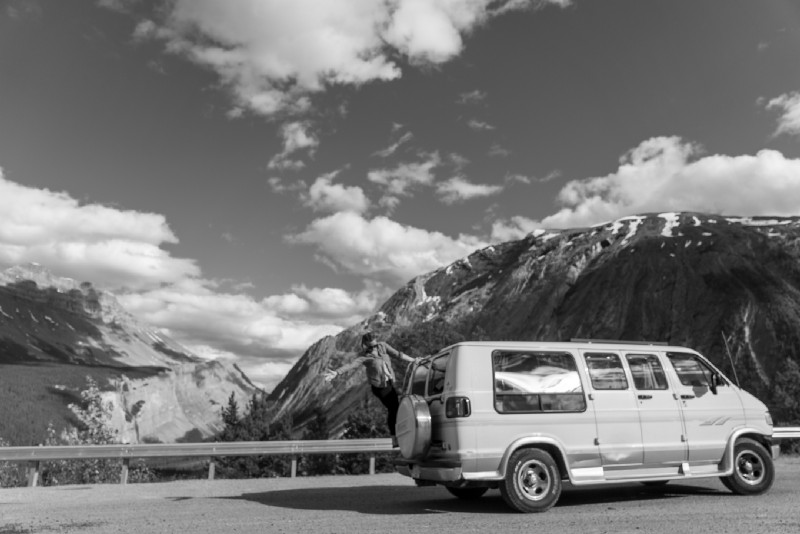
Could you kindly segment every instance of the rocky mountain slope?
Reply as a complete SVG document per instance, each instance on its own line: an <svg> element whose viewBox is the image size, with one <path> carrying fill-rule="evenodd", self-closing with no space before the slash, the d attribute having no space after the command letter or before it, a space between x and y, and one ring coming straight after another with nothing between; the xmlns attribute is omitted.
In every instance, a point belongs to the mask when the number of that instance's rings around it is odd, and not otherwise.
<svg viewBox="0 0 800 534"><path fill-rule="evenodd" d="M312 345L270 396L278 407L278 417L291 414L298 429L308 422L317 408L326 412L331 428L340 428L346 415L365 394L361 368L333 386L323 382L322 372L348 358L343 352L356 350L361 332L371 328L386 339L401 330L439 319L457 328L467 338L507 340L565 340L581 338L665 341L698 349L741 385L766 401L779 421L800 421L800 218L725 217L696 213L639 214L589 228L530 233L526 238L477 251L463 260L418 277L396 292L372 318Z"/></svg>
<svg viewBox="0 0 800 534"><path fill-rule="evenodd" d="M32 369L42 375L49 374L64 382L40 384L32 380L32 389L14 392L42 403L60 399L60 420L65 424L71 422L66 406L67 401L75 401L81 385L67 379L77 375L94 377L114 407L112 423L125 443L152 440L171 442L181 439L198 439L212 435L221 427L220 411L232 393L241 406L258 390L237 366L225 363L204 361L171 339L137 320L122 308L112 294L95 289L90 283L55 277L39 264L12 267L0 273L0 374L6 383L5 391L11 391L14 376L20 380ZM8 410L0 419L0 436L14 434ZM50 421L27 421L31 425L45 426Z"/></svg>

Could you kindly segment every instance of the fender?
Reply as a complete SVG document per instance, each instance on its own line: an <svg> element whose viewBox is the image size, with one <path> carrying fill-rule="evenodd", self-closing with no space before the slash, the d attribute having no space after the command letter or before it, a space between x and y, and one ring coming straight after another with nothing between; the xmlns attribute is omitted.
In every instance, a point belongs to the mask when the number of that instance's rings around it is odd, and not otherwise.
<svg viewBox="0 0 800 534"><path fill-rule="evenodd" d="M502 456L498 471L499 479L504 479L506 475L509 461L512 454L518 449L542 444L554 447L558 452L560 458L554 457L554 460L560 465L565 466L565 471L561 476L566 475L572 482L572 474L567 460L567 456L565 448L561 442L555 437L547 435L532 435L519 438L511 443Z"/></svg>
<svg viewBox="0 0 800 534"><path fill-rule="evenodd" d="M765 435L762 430L752 427L741 427L733 431L726 445L724 454L720 464L720 476L728 476L732 474L734 470L734 450L736 442L739 438L745 435L755 435L760 436L768 443L772 443L771 435ZM768 452L772 452L769 446L765 446Z"/></svg>

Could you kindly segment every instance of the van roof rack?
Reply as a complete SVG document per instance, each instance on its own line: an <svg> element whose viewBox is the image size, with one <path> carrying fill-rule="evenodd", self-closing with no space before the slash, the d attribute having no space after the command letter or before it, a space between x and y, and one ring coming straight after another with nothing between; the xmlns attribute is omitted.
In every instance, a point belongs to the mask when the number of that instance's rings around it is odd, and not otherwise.
<svg viewBox="0 0 800 534"><path fill-rule="evenodd" d="M573 338L569 341L577 343L596 343L600 344L604 343L611 344L622 344L645 345L654 345L667 346L670 344L666 342L656 341L632 341L622 340L600 339Z"/></svg>

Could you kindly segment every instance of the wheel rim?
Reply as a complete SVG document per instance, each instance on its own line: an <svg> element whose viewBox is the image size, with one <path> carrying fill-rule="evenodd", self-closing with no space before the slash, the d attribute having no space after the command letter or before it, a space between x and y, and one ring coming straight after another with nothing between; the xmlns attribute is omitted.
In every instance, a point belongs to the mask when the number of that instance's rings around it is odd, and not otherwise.
<svg viewBox="0 0 800 534"><path fill-rule="evenodd" d="M760 456L753 452L748 450L744 450L737 455L736 462L736 469L740 479L744 482L750 485L757 485L765 478L765 468Z"/></svg>
<svg viewBox="0 0 800 534"><path fill-rule="evenodd" d="M522 465L518 471L516 477L517 486L522 496L527 499L533 501L539 501L546 497L550 491L553 481L548 470L546 465L537 460L529 460Z"/></svg>

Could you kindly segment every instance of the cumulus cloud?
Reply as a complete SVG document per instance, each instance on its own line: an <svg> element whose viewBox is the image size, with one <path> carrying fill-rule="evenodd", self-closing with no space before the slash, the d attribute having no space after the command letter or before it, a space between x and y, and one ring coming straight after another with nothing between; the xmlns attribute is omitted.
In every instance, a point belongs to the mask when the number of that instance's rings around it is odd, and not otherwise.
<svg viewBox="0 0 800 534"><path fill-rule="evenodd" d="M494 125L475 119L470 119L467 124L471 130L478 131L490 131L495 129Z"/></svg>
<svg viewBox="0 0 800 534"><path fill-rule="evenodd" d="M427 186L433 184L435 178L433 172L442 162L437 152L427 156L425 160L418 162L401 164L391 169L378 169L369 171L368 180L384 187L384 196L379 200L380 205L390 208L396 207L402 197L410 196L413 190L420 186Z"/></svg>
<svg viewBox="0 0 800 534"><path fill-rule="evenodd" d="M322 336L336 333L349 324L354 316L363 317L377 305L371 292L364 290L353 294L338 288L308 288L302 285L293 287L291 293L269 296L258 302L249 295L220 292L204 280L185 280L179 283L147 291L122 295L120 299L127 309L156 326L165 329L185 342L203 344L240 355L261 356L283 352L297 356Z"/></svg>
<svg viewBox="0 0 800 534"><path fill-rule="evenodd" d="M357 186L350 187L332 183L338 172L334 172L320 177L312 184L307 193L302 196L303 203L318 212L329 212L350 211L363 214L369 207L369 201L361 188Z"/></svg>
<svg viewBox="0 0 800 534"><path fill-rule="evenodd" d="M294 287L285 294L270 296L259 301L246 294L222 291L221 286L231 286L234 281L205 280L194 260L174 258L160 245L179 242L162 215L117 209L94 204L82 204L66 193L25 186L6 179L0 169L0 268L31 262L41 263L56 274L94 283L98 287L113 290L124 307L140 319L163 331L202 357L235 360L254 381L271 385L285 374L269 375L276 369L288 369L307 348L322 337L335 334L371 313L380 301L388 296L388 288L366 281L363 289L351 293L340 288Z"/></svg>
<svg viewBox="0 0 800 534"><path fill-rule="evenodd" d="M442 201L446 204L451 204L476 198L485 197L497 194L503 191L503 186L499 185L477 184L472 183L462 177L458 176L450 179L437 185L436 190Z"/></svg>
<svg viewBox="0 0 800 534"><path fill-rule="evenodd" d="M305 181L301 179L297 180L286 180L280 177L274 176L267 179L267 184L272 192L279 194L291 193L304 190L308 187Z"/></svg>
<svg viewBox="0 0 800 534"><path fill-rule="evenodd" d="M795 215L800 212L800 159L791 159L776 151L763 149L754 155L702 155L700 147L676 137L657 137L646 140L623 156L617 171L608 175L569 182L559 193L558 199L565 207L556 213L541 220L544 226L550 228L563 228L596 224L630 214L657 211L701 211L726 215Z"/></svg>
<svg viewBox="0 0 800 534"><path fill-rule="evenodd" d="M490 148L487 155L494 157L507 157L511 155L511 151L505 148L498 144L493 144Z"/></svg>
<svg viewBox="0 0 800 534"><path fill-rule="evenodd" d="M404 225L384 217L368 219L351 212L341 212L314 221L301 233L288 237L291 242L316 246L318 257L336 268L359 274L386 280L392 283L404 283L415 276L450 263L487 244L472 236L461 235L456 238L451 238L439 232L432 232L422 229Z"/></svg>
<svg viewBox="0 0 800 534"><path fill-rule="evenodd" d="M460 104L466 104L466 105L479 103L484 101L487 97L487 93L483 91L477 90L461 93L458 97L457 102Z"/></svg>
<svg viewBox="0 0 800 534"><path fill-rule="evenodd" d="M180 55L215 72L230 91L236 109L269 116L282 111L308 110L310 96L334 84L360 85L368 82L393 80L401 76L401 70L394 58L400 53L413 64L445 62L459 55L463 48L463 36L491 18L507 12L551 4L563 6L569 3L563 0L293 0L289 10L286 3L269 0L241 0L234 3L214 0L174 0L167 4L166 15L153 14L153 19L142 22L137 29L136 36L164 41L168 52ZM111 6L120 1L104 0Z"/></svg>
<svg viewBox="0 0 800 534"><path fill-rule="evenodd" d="M778 126L775 132L776 136L781 134L794 135L800 135L800 92L791 92L772 99L766 104L766 108L770 110L778 110L782 112L778 122Z"/></svg>
<svg viewBox="0 0 800 534"><path fill-rule="evenodd" d="M305 164L302 160L292 159L292 156L298 152L305 152L308 156L313 156L315 150L319 143L318 139L310 130L310 124L303 122L291 122L282 125L281 132L283 139L283 150L272 158L268 164L269 169L294 170L303 168Z"/></svg>
<svg viewBox="0 0 800 534"><path fill-rule="evenodd" d="M364 289L358 292L349 292L339 288L307 288L304 284L292 286L290 294L268 297L264 302L287 315L301 315L329 320L333 319L339 324L350 325L362 319L377 307L380 298L389 296L387 287L369 282Z"/></svg>
<svg viewBox="0 0 800 534"><path fill-rule="evenodd" d="M269 296L259 301L248 295L221 291L212 281L197 279L185 279L176 283L146 291L130 292L118 296L121 303L131 313L166 333L201 357L236 361L251 379L269 387L278 382L306 349L324 336L334 335L373 312L379 303L389 296L389 290L382 285L367 282L362 290L351 292L338 288L310 288L303 285L293 286L288 293ZM281 370L283 374L271 375Z"/></svg>
<svg viewBox="0 0 800 534"><path fill-rule="evenodd" d="M134 315L159 328L194 352L203 357L235 360L251 378L262 382L275 381L276 377L259 376L258 370L267 361L291 365L311 345L326 335L334 335L342 330L342 326L334 321L315 321L305 317L286 317L286 311L293 309L287 304L291 299L287 296L282 299L268 298L260 302L247 295L218 292L205 281L188 279L178 283L148 291L124 294L118 297L122 305Z"/></svg>
<svg viewBox="0 0 800 534"><path fill-rule="evenodd" d="M522 239L531 232L542 228L541 222L521 216L514 216L509 219L499 220L492 223L490 242L503 242Z"/></svg>
<svg viewBox="0 0 800 534"><path fill-rule="evenodd" d="M95 204L81 204L67 193L23 186L6 179L0 169L0 263L8 265L37 262L79 279L89 279L100 284L144 288L199 275L200 271L193 260L172 257L160 245L179 242L162 215L117 209Z"/></svg>

